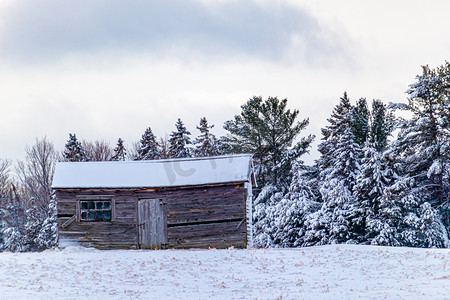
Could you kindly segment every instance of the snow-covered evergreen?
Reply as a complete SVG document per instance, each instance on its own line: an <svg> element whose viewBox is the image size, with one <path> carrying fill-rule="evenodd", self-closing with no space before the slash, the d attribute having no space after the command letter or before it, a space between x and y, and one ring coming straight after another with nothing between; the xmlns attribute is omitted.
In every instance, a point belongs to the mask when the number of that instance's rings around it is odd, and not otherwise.
<svg viewBox="0 0 450 300"><path fill-rule="evenodd" d="M335 148L336 149L339 138L342 134L344 130L350 126L350 115L352 108L347 93L344 93L344 96L340 98L340 102L333 110L331 117L327 120L330 124L323 128L322 129L322 142L318 146L318 150L321 155L317 161L317 165L322 171L321 175L324 176L328 173L327 172L332 170L337 159L334 153Z"/></svg>
<svg viewBox="0 0 450 300"><path fill-rule="evenodd" d="M420 201L415 209L419 210L427 201L433 209L437 209L440 222L445 224L446 232L450 227L450 221L447 217L449 208L447 199L450 188L449 176L450 166L450 114L448 109L450 102L450 63L447 63L435 69L431 69L427 66L423 67L422 75L417 76L417 81L408 88L409 99L407 104L397 104L396 107L409 112L411 117L407 119L401 119L399 123L400 132L397 140L393 142L391 147L397 156L401 158L403 165L403 171L402 175L408 182L412 182L410 191L414 195L406 195L411 198L418 197Z"/></svg>
<svg viewBox="0 0 450 300"><path fill-rule="evenodd" d="M169 156L172 158L177 158L192 157L191 153L192 151L191 147L192 143L189 136L192 134L186 129L181 119L179 118L176 124L177 131L172 131L169 140Z"/></svg>
<svg viewBox="0 0 450 300"><path fill-rule="evenodd" d="M161 157L159 150L159 145L157 141L156 137L153 133L150 127L148 127L145 131L140 141L140 147L138 150L138 156L137 160L151 160L160 159Z"/></svg>
<svg viewBox="0 0 450 300"><path fill-rule="evenodd" d="M55 248L58 244L58 236L57 213L57 200L55 195L53 194L49 204L48 211L48 215L42 223L40 230L37 236L34 241L35 241L37 251L41 251L47 249Z"/></svg>
<svg viewBox="0 0 450 300"><path fill-rule="evenodd" d="M210 129L214 128L214 125L209 126L206 117L200 118L200 126L197 126L197 128L201 133L194 142L195 147L194 152L195 156L200 157L215 156L220 154L219 148L218 146L218 142L214 134L210 133Z"/></svg>
<svg viewBox="0 0 450 300"><path fill-rule="evenodd" d="M304 171L296 171L288 191L284 196L281 192L274 193L267 188L260 195L261 198L265 195L272 194L269 200L259 201L255 208L255 233L254 242L256 247L298 247L303 245L305 232L304 222L307 216L318 209L320 203L317 202L317 191L315 194L314 187L316 184L315 179L306 178Z"/></svg>
<svg viewBox="0 0 450 300"><path fill-rule="evenodd" d="M354 140L361 148L368 139L370 130L369 126L370 117L370 113L368 108L366 98L362 98L357 101L356 105L352 108L351 115L351 123L352 131L354 136Z"/></svg>
<svg viewBox="0 0 450 300"><path fill-rule="evenodd" d="M114 148L114 155L112 156L112 160L115 161L125 161L126 157L126 149L121 138L119 138L117 144L116 148Z"/></svg>
<svg viewBox="0 0 450 300"><path fill-rule="evenodd" d="M77 138L75 134L69 134L69 139L65 146L65 151L64 149L63 156L65 161L78 162L88 161L89 159L86 155L83 148Z"/></svg>

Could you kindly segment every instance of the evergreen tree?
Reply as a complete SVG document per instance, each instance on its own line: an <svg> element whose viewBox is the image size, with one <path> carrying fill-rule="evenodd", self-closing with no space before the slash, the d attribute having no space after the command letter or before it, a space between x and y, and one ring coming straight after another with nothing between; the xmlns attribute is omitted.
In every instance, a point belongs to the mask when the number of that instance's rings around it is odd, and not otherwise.
<svg viewBox="0 0 450 300"><path fill-rule="evenodd" d="M382 155L377 149L378 143L371 143L367 142L363 150L364 154L361 163L360 172L356 179L356 183L354 187L354 195L363 211L362 220L364 231L364 236L361 237L361 241L370 242L379 232L380 227L385 221L380 215L380 210L385 194L387 188L393 184L398 178L397 174L393 168L392 164L392 160L387 153Z"/></svg>
<svg viewBox="0 0 450 300"><path fill-rule="evenodd" d="M391 134L395 127L395 122L393 114L389 111L385 104L380 100L373 100L372 105L371 118L369 139L370 143L374 144L377 151L381 152L387 148L388 142L388 138Z"/></svg>
<svg viewBox="0 0 450 300"><path fill-rule="evenodd" d="M415 182L411 178L405 177L397 180L394 184L387 188L381 199L380 208L378 218L373 218L368 224L368 228L373 230L368 234L372 234L371 244L376 245L398 246L421 247L448 247L448 236L437 210L433 209L429 203L423 201L423 195L419 189L415 187Z"/></svg>
<svg viewBox="0 0 450 300"><path fill-rule="evenodd" d="M215 136L210 133L210 129L214 127L214 125L209 126L206 118L204 117L200 119L200 126L197 126L197 128L201 133L198 137L194 142L195 148L194 152L196 157L200 157L215 156L220 154L218 147L218 143Z"/></svg>
<svg viewBox="0 0 450 300"><path fill-rule="evenodd" d="M151 160L160 159L161 157L160 158L159 146L155 136L152 131L150 127L148 127L145 131L140 141L140 148L138 151L139 156L137 160Z"/></svg>
<svg viewBox="0 0 450 300"><path fill-rule="evenodd" d="M69 134L69 139L65 146L65 151L64 149L63 156L65 161L76 162L81 162L88 161L89 159L86 155L83 148L80 143L77 139L75 134Z"/></svg>
<svg viewBox="0 0 450 300"><path fill-rule="evenodd" d="M368 108L366 99L361 97L353 108L351 112L352 116L351 117L351 122L352 130L354 137L354 141L361 147L363 147L369 136L369 127L370 113Z"/></svg>
<svg viewBox="0 0 450 300"><path fill-rule="evenodd" d="M250 153L254 154L255 171L257 177L257 181L260 186L273 185L280 189L286 190L291 182L292 174L292 167L301 162L298 160L302 154L306 153L314 137L310 136L301 139L295 143L296 139L300 133L309 123L308 119L297 121L299 111L287 109L287 99L280 100L276 97L271 97L263 101L261 97L253 97L244 104L240 115L235 116L233 120L225 122L224 129L228 130L228 135L222 139L223 146L222 149L228 153Z"/></svg>
<svg viewBox="0 0 450 300"><path fill-rule="evenodd" d="M333 110L331 117L327 120L330 124L323 128L322 129L322 138L323 142L318 145L318 149L321 154L320 158L317 161L317 166L322 170L326 170L330 171L334 165L337 158L334 154L334 149L336 149L339 138L343 133L345 129L350 126L350 114L353 108L350 103L350 100L346 92L344 92L344 96L340 98L340 102ZM322 176L326 174L322 172Z"/></svg>
<svg viewBox="0 0 450 300"><path fill-rule="evenodd" d="M44 221L41 226L38 236L35 238L36 250L39 251L56 247L58 244L58 237L57 214L57 200L55 195L53 194L49 205L48 212L48 217Z"/></svg>
<svg viewBox="0 0 450 300"><path fill-rule="evenodd" d="M31 201L31 206L26 212L26 216L27 220L24 226L24 239L23 243L24 247L24 251L37 251L38 247L37 238L41 230L42 226L42 221L37 208L34 204L35 200L33 198Z"/></svg>
<svg viewBox="0 0 450 300"><path fill-rule="evenodd" d="M191 157L191 150L190 146L192 143L189 136L191 135L184 125L180 118L176 124L177 131L173 131L170 136L169 141L169 154L170 158L178 158Z"/></svg>
<svg viewBox="0 0 450 300"><path fill-rule="evenodd" d="M354 133L356 123L368 124L362 116L367 114L362 112L359 116L351 105L348 97L345 92L339 103L334 109L331 116L328 120L329 125L322 129L323 141L318 147L322 155L316 163L320 169L321 193L323 204L318 211L308 216L306 223L305 245L351 242L359 242L361 236L364 232L364 212L357 198L353 195L355 182L360 172L360 164L361 150ZM360 141L366 139L366 130L361 130ZM365 111L364 106L365 100L360 100L360 111ZM360 121L354 120L356 115Z"/></svg>
<svg viewBox="0 0 450 300"><path fill-rule="evenodd" d="M342 122L339 131L343 131L336 142L336 148L328 153L330 159L334 160L334 165L322 170L321 174L322 182L320 191L322 196L323 203L320 210L308 216L306 223L305 245L352 242L357 243L364 232L363 216L364 212L357 200L353 195L353 187L360 172L358 159L360 155L360 148L354 141L354 137L350 126L350 122Z"/></svg>
<svg viewBox="0 0 450 300"><path fill-rule="evenodd" d="M435 69L431 69L427 66L423 68L423 73L417 77L417 82L411 85L407 92L409 96L407 104L398 104L397 108L407 111L413 116L409 119L401 119L399 126L400 130L397 141L393 144L394 152L404 160L404 175L414 179L414 185L420 195L422 202L429 202L434 208L438 208L442 215L446 215L448 210L447 203L447 195L450 190L448 179L450 144L450 116L448 107L450 103L450 64L448 63ZM450 221L446 219L446 225L449 226Z"/></svg>
<svg viewBox="0 0 450 300"><path fill-rule="evenodd" d="M283 195L279 192L272 195L269 201L260 201L255 208L255 233L254 244L258 247L272 247L276 246L287 247L300 247L304 242L304 238L305 230L304 221L308 215L315 211L321 206L317 201L317 193L313 190L316 183L315 179L308 178L305 171L296 170L291 184L287 193Z"/></svg>
<svg viewBox="0 0 450 300"><path fill-rule="evenodd" d="M125 161L126 157L126 149L121 138L119 138L117 144L116 148L114 148L114 155L112 156L112 160L115 161Z"/></svg>

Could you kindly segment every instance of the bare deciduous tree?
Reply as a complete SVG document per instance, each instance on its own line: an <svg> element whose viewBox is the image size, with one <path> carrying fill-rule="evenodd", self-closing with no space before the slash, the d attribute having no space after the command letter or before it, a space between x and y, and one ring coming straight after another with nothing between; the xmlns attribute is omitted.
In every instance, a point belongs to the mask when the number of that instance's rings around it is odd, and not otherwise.
<svg viewBox="0 0 450 300"><path fill-rule="evenodd" d="M53 144L45 137L41 139L36 139L35 145L26 147L26 156L25 161L18 162L16 169L20 184L21 193L24 199L34 199L34 205L36 205L41 213L46 216L51 196L51 186L55 169L55 163L57 159L57 155Z"/></svg>
<svg viewBox="0 0 450 300"><path fill-rule="evenodd" d="M113 155L113 150L111 147L109 143L104 140L89 141L83 140L82 142L82 146L84 150L86 155L89 159L91 161L110 161Z"/></svg>
<svg viewBox="0 0 450 300"><path fill-rule="evenodd" d="M140 142L138 141L136 141L132 143L131 147L127 148L129 149L128 154L128 158L132 160L138 160L139 158Z"/></svg>
<svg viewBox="0 0 450 300"><path fill-rule="evenodd" d="M7 159L0 159L0 198L11 198L12 190L12 183L9 172L10 172L11 161Z"/></svg>

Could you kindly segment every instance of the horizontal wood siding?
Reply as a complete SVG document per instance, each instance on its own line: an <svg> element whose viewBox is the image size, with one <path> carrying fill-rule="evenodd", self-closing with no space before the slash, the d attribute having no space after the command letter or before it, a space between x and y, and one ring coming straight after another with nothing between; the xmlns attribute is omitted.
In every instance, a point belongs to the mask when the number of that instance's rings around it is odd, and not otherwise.
<svg viewBox="0 0 450 300"><path fill-rule="evenodd" d="M163 199L167 213L168 237L168 248L205 248L209 247L224 248L232 246L241 248L246 246L247 241L245 200L245 191L244 184L232 184L234 185L213 186L190 188L139 190L72 189L68 190L61 189L57 191L60 236L65 239L77 242L84 245L96 247L101 249L138 248L137 209L137 203L139 199ZM68 221L76 212L77 197L96 196L109 196L113 199L115 216L112 222L81 222L77 220L62 228L62 224Z"/></svg>
<svg viewBox="0 0 450 300"><path fill-rule="evenodd" d="M168 228L169 246L173 248L208 248L206 247L223 248L233 246L237 248L242 248L246 246L246 241L245 237L246 233L246 227L245 222L237 221L230 221L232 222L214 223L200 224L171 227Z"/></svg>

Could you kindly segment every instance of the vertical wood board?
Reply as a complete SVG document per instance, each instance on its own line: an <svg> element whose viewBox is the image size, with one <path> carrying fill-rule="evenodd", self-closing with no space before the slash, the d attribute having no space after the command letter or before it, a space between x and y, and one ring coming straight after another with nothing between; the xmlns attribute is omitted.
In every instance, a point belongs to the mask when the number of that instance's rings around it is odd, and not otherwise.
<svg viewBox="0 0 450 300"><path fill-rule="evenodd" d="M148 249L161 248L167 244L167 224L163 202L159 199L142 199L138 201L138 224L139 244L141 248Z"/></svg>

